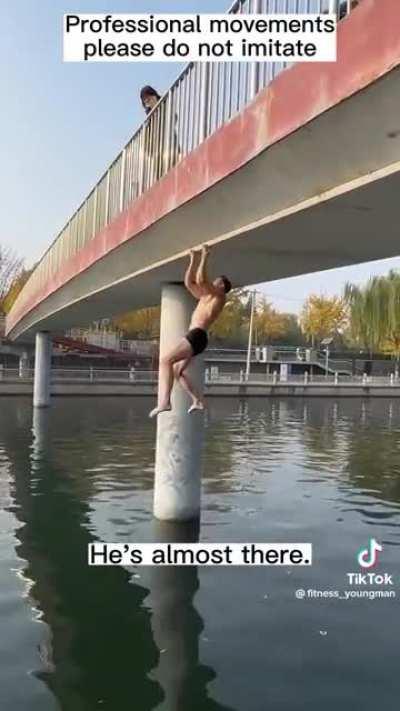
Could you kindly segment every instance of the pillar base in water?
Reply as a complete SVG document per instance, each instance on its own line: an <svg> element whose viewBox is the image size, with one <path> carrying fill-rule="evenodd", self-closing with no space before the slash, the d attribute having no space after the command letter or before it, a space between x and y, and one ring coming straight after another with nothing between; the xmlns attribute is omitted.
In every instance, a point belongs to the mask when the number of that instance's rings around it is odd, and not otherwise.
<svg viewBox="0 0 400 711"><path fill-rule="evenodd" d="M48 407L50 403L51 356L52 346L50 334L46 332L37 332L36 337L35 362L34 379L34 394L33 401L34 407Z"/></svg>

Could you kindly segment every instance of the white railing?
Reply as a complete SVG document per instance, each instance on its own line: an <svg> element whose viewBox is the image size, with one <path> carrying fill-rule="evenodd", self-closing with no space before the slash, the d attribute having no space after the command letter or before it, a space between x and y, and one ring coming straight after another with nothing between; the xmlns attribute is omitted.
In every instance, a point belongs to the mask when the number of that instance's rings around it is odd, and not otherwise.
<svg viewBox="0 0 400 711"><path fill-rule="evenodd" d="M288 385L295 385L307 387L330 386L387 387L400 388L400 379L397 373L393 372L385 376L347 376L338 374L320 375L311 375L307 373L281 377L278 371L268 373L250 373L248 380L244 370L237 372L226 373L222 372L216 373L210 368L206 368L205 381L207 385L219 384L242 385L275 385L280 387ZM53 368L51 372L51 383L89 383L108 384L119 383L136 385L145 384L156 384L158 380L158 372L150 370L136 370L135 368L117 369L110 368L104 369L90 367L77 369L67 368ZM6 368L0 364L0 382L32 382L34 375L33 368Z"/></svg>
<svg viewBox="0 0 400 711"><path fill-rule="evenodd" d="M306 372L302 374L291 374L284 377L280 376L279 369L268 373L251 373L247 379L244 369L239 372L225 373L213 373L211 369L206 369L206 382L210 384L226 383L235 384L264 384L281 386L290 385L312 386L323 385L358 386L362 387L377 386L387 386L400 387L400 380L396 373L391 373L385 376L368 376L364 374L360 376L352 376L336 373L325 375L311 375Z"/></svg>
<svg viewBox="0 0 400 711"><path fill-rule="evenodd" d="M89 367L87 368L52 368L51 373L51 378L52 382L113 382L149 383L156 382L158 378L158 373L150 370L140 371L134 368L120 369L101 369ZM0 365L0 381L10 381L21 380L32 381L34 377L34 370L31 368L18 369L14 368L6 368Z"/></svg>
<svg viewBox="0 0 400 711"><path fill-rule="evenodd" d="M139 371L133 368L123 369L99 369L90 367L87 369L52 369L51 377L53 382L71 381L100 382L104 383L115 382L147 383L156 382L158 378L158 374L152 371Z"/></svg>
<svg viewBox="0 0 400 711"><path fill-rule="evenodd" d="M60 269L61 265L75 255L99 232L110 223L134 201L215 131L228 121L246 105L283 70L289 65L284 62L265 63L253 62L229 62L225 63L192 63L188 64L98 182L56 238L42 258L15 302L11 315L29 303L36 292ZM236 0L228 12L238 14L269 13L319 13L334 12L339 16L350 9L351 0Z"/></svg>

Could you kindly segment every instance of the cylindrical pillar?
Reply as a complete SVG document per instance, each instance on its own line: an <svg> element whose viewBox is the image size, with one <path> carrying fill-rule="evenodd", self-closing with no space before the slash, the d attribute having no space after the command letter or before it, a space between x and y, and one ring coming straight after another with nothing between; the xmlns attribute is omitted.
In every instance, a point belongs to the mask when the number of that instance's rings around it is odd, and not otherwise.
<svg viewBox="0 0 400 711"><path fill-rule="evenodd" d="M46 407L50 405L50 387L51 365L51 356L52 346L50 334L47 332L37 332L36 337L35 362L34 379L34 396L33 403L35 407Z"/></svg>
<svg viewBox="0 0 400 711"><path fill-rule="evenodd" d="M201 459L203 437L204 413L198 410L188 415L189 398L178 383L175 383L171 400L172 408L171 412L164 412L157 416L157 434L154 499L154 514L159 520L182 521L192 520L200 517ZM160 358L175 346L188 330L195 302L182 284L165 284L162 289L160 336ZM204 360L202 356L196 356L187 370L188 376L198 390L202 392L204 377Z"/></svg>
<svg viewBox="0 0 400 711"><path fill-rule="evenodd" d="M23 352L20 357L19 362L19 377L21 378L25 378L29 377L29 372L30 366L29 355L27 352Z"/></svg>

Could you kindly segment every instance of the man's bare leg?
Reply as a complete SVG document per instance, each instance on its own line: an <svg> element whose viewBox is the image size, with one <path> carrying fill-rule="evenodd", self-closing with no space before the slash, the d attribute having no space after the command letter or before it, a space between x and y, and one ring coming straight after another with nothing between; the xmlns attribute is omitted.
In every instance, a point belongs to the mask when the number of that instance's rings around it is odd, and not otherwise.
<svg viewBox="0 0 400 711"><path fill-rule="evenodd" d="M191 413L197 410L204 410L205 408L204 400L194 387L190 380L187 376L185 372L191 360L191 358L175 364L174 369L176 379L178 380L182 388L188 393L192 400L192 404L187 413Z"/></svg>
<svg viewBox="0 0 400 711"><path fill-rule="evenodd" d="M153 418L162 412L171 410L171 405L170 398L174 380L174 364L179 361L190 359L192 356L192 347L184 337L174 349L160 359L159 376L159 392L158 405L149 413L149 417Z"/></svg>

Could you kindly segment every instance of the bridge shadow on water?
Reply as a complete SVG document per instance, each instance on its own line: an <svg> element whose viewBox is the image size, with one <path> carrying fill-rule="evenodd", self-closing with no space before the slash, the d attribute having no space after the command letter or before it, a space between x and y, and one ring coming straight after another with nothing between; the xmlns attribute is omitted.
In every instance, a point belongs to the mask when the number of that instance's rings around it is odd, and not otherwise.
<svg viewBox="0 0 400 711"><path fill-rule="evenodd" d="M212 700L207 685L217 676L214 670L199 661L199 637L205 624L192 603L199 586L197 567L150 568L149 588L142 585L123 567L91 567L87 565L87 546L97 540L91 531L89 491L75 489L68 480L67 467L54 453L50 430L52 410L37 410L33 416L32 437L28 421L32 416L32 409L22 401L12 416L0 415L3 442L12 464L12 511L22 525L16 532L18 555L27 562L22 575L31 582L30 597L41 612L41 620L47 624L48 633L38 649L38 665L42 669L33 673L44 682L54 695L62 711L91 711L95 709L148 711L155 709L166 711L235 711ZM188 542L198 540L199 531L196 525L165 525L154 522L154 540Z"/></svg>

